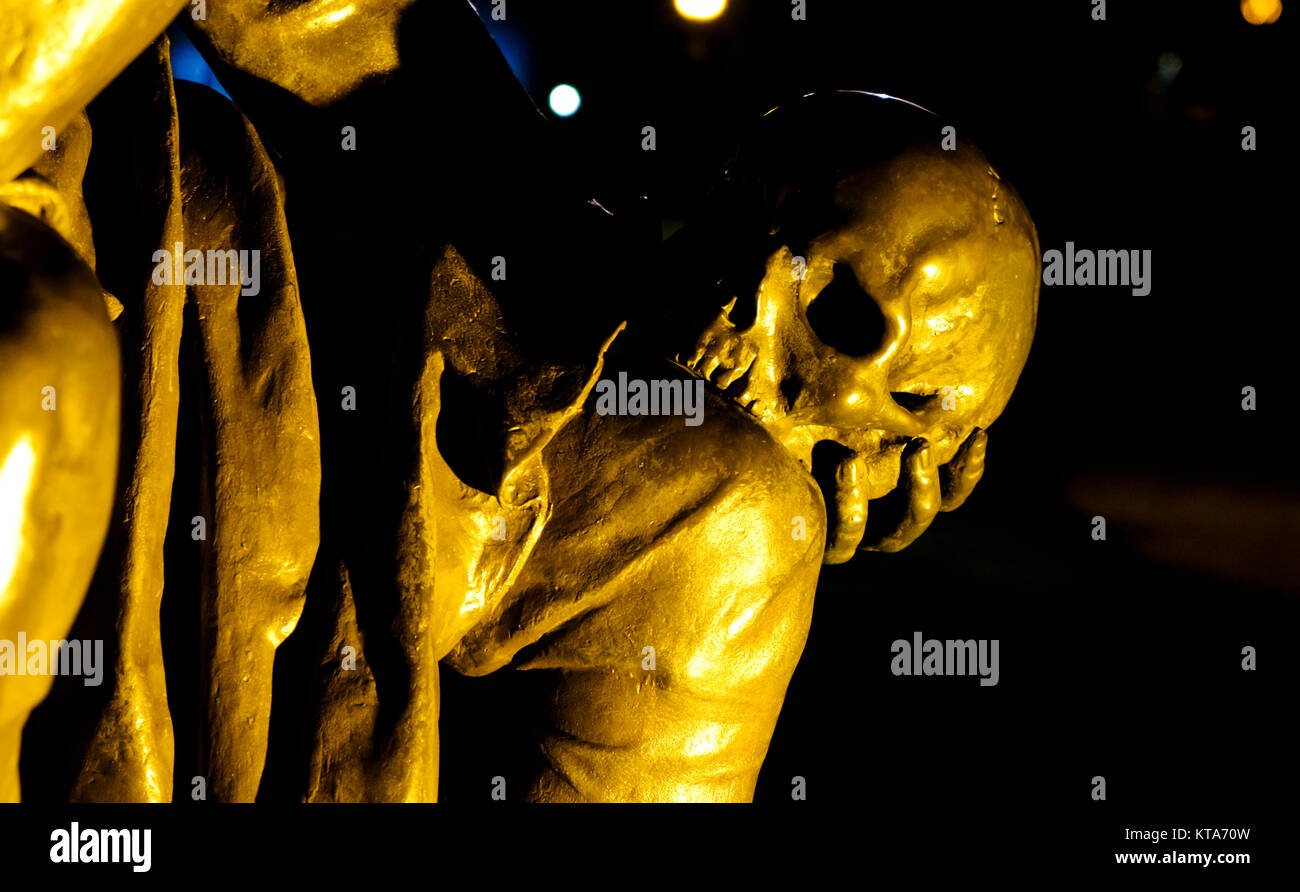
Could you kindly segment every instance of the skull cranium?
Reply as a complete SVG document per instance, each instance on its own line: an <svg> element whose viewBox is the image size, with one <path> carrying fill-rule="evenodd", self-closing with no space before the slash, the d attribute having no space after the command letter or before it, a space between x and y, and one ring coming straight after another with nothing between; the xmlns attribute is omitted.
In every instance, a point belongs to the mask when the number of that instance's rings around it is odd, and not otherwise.
<svg viewBox="0 0 1300 892"><path fill-rule="evenodd" d="M966 144L947 151L940 144L941 121L907 103L866 94L815 94L819 107L796 114L797 126L782 124L777 143L785 152L812 114L855 114L861 127L864 103L892 133L859 138L869 146L859 163L828 164L819 187L796 175L757 174L765 208L772 216L764 271L748 307L737 308L748 296L739 289L696 342L683 364L727 393L812 470L814 445L829 440L848 450L862 472L852 475L859 498L876 499L897 486L902 448L915 437L927 440L934 464L947 463L976 428L986 428L1005 407L1028 354L1035 324L1039 262L1036 230L1022 202L975 148Z"/></svg>

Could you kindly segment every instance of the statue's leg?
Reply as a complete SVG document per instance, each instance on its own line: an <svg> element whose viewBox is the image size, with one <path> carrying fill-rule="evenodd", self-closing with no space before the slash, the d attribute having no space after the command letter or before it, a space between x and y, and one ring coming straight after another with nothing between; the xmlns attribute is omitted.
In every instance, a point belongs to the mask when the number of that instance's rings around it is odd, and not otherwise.
<svg viewBox="0 0 1300 892"><path fill-rule="evenodd" d="M320 434L303 311L284 211L285 194L277 173L251 124L230 102L202 88L178 83L177 98L180 111L181 189L184 203L187 294L197 323L196 351L204 386L201 410L203 468L202 490L207 534L199 543L204 563L200 588L206 729L200 743L210 796L223 801L252 801L257 793L267 750L275 653L298 623L320 538ZM190 282L190 262L205 264L202 283Z"/></svg>
<svg viewBox="0 0 1300 892"><path fill-rule="evenodd" d="M159 619L164 587L164 545L170 516L180 395L179 358L185 290L183 282L157 284L152 278L154 252L184 240L178 167L177 120L167 38L162 37L106 90L94 112L95 121L112 120L121 126L97 129L95 159L109 188L92 211L100 222L96 235L101 245L97 271L120 302L115 321L123 346L122 456L118 473L114 523L87 601L92 612L102 615L113 637L109 645L108 695L94 720L94 729L70 795L74 801L171 802L175 741L168 699Z"/></svg>

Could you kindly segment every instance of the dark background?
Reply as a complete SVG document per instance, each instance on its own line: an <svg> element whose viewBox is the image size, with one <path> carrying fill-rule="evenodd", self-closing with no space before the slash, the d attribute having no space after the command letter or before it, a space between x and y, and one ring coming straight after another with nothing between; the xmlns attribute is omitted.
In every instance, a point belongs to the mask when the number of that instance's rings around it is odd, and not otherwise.
<svg viewBox="0 0 1300 892"><path fill-rule="evenodd" d="M1234 1L1107 3L1107 21L1093 21L1087 0L1004 4L809 0L807 21L792 21L785 0L733 1L715 23L687 23L666 0L589 4L509 0L506 22L492 22L490 0L479 0L479 15L539 108L557 82L580 89L582 109L547 125L565 152L564 175L617 214L645 218L668 236L693 216L741 131L763 111L816 89L864 89L910 99L953 121L1019 191L1035 220L1042 248L1151 249L1152 293L1135 298L1126 287L1042 288L1035 346L1015 395L990 434L989 468L971 500L898 555L865 554L823 573L808 646L792 682L756 795L758 803L814 809L842 833L873 822L872 844L912 854L975 838L1039 859L1059 849L1066 867L1144 848L1122 843L1122 827L1251 826L1251 844L1187 844L1188 851L1259 851L1284 833L1280 819L1294 811L1294 745L1300 472L1293 452L1295 312L1287 213L1295 205L1287 71L1291 9L1273 26L1249 26ZM469 680L444 672L441 798L446 803L482 803L498 773L523 786L523 767L525 672ZM917 631L934 638L999 638L1001 684L983 689L974 678L896 678L890 674L891 642ZM612 302L649 299L636 268L598 289ZM1241 648L1257 647L1259 671L1241 671ZM795 775L807 779L808 803L790 802ZM657 151L641 151L641 127L656 127ZM1258 129L1258 151L1240 148L1245 124ZM1091 801L1093 776L1106 777L1107 802ZM1244 386L1258 389L1258 410L1242 411ZM1091 538L1094 515L1106 517L1107 540ZM186 65L176 50L177 77L204 78ZM431 93L426 114L436 127L440 96Z"/></svg>

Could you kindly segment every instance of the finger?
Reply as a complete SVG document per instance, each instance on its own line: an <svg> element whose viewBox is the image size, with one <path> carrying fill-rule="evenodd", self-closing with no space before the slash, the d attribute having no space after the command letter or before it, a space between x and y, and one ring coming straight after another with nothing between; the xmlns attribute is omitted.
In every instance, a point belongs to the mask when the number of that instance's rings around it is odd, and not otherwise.
<svg viewBox="0 0 1300 892"><path fill-rule="evenodd" d="M838 466L835 476L836 489L834 503L830 507L834 516L823 559L826 564L844 563L854 555L862 539L865 530L867 514L867 502L863 485L866 478L866 457L860 453L855 453Z"/></svg>
<svg viewBox="0 0 1300 892"><path fill-rule="evenodd" d="M729 302L721 307L719 315L709 325L699 337L689 358L684 364L688 368L694 369L699 362L708 354L717 352L714 348L722 337L732 328L728 317L736 302L734 296Z"/></svg>
<svg viewBox="0 0 1300 892"><path fill-rule="evenodd" d="M696 345L693 351L683 364L688 368L693 369L703 358L712 342L702 337Z"/></svg>
<svg viewBox="0 0 1300 892"><path fill-rule="evenodd" d="M733 365L723 374L718 377L717 386L724 391L749 370L744 361L742 353L738 361L733 357Z"/></svg>
<svg viewBox="0 0 1300 892"><path fill-rule="evenodd" d="M917 438L908 444L902 458L902 484L906 489L907 504L903 518L895 531L866 549L887 552L896 552L905 548L918 538L929 527L937 513L941 498L937 469L935 468L929 443L923 438Z"/></svg>
<svg viewBox="0 0 1300 892"><path fill-rule="evenodd" d="M951 511L961 506L971 493L984 472L987 443L987 432L980 428L976 428L962 445L953 459L941 472L942 484L942 500L940 511Z"/></svg>
<svg viewBox="0 0 1300 892"><path fill-rule="evenodd" d="M709 381L721 363L721 358L714 354L707 359L699 370L702 377Z"/></svg>

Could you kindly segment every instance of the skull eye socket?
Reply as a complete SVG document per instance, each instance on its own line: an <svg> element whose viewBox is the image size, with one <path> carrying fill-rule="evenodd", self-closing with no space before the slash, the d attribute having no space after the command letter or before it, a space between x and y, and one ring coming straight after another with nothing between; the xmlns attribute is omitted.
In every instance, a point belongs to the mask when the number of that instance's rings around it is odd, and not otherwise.
<svg viewBox="0 0 1300 892"><path fill-rule="evenodd" d="M848 356L862 357L871 355L879 349L885 337L886 321L875 300L861 288L851 267L841 262L833 266L833 279L813 299L806 311L807 320L814 333L821 342Z"/></svg>
<svg viewBox="0 0 1300 892"><path fill-rule="evenodd" d="M755 320L757 311L756 286L755 288L745 289L739 289L739 293L735 294L735 303L728 315L729 321L739 329L743 330L749 328Z"/></svg>

